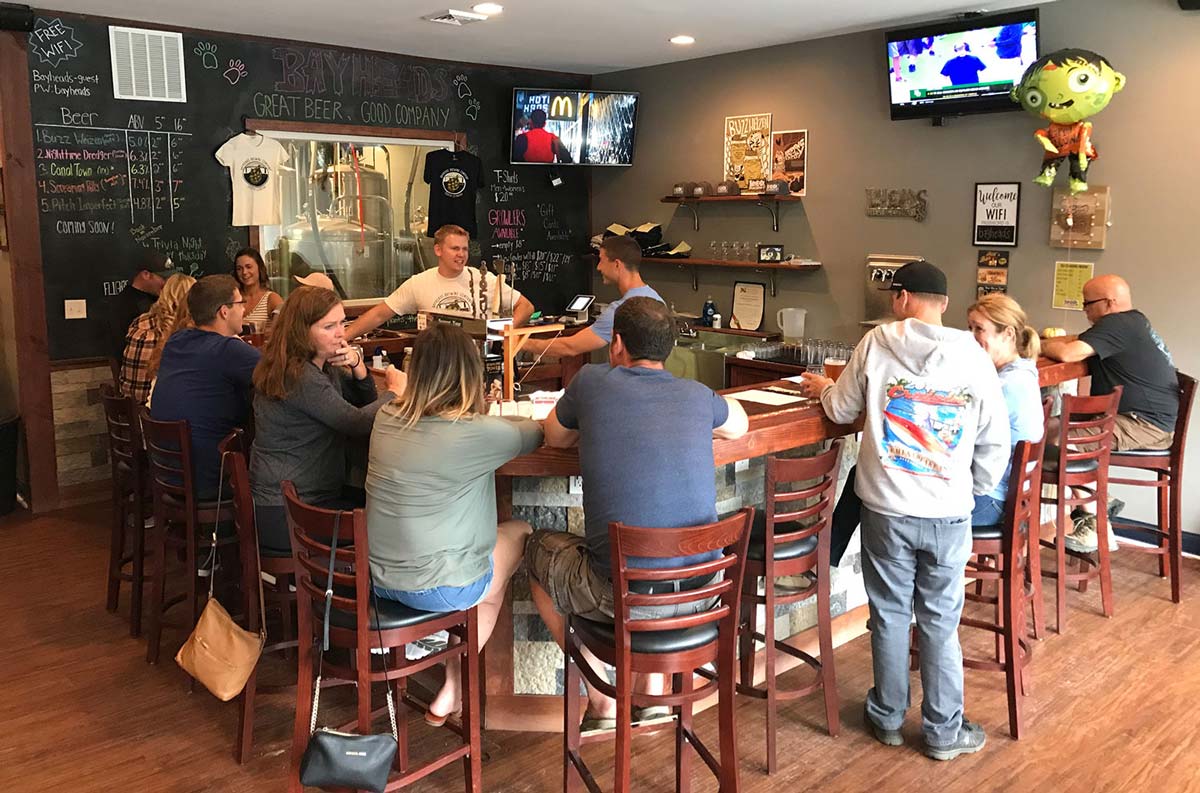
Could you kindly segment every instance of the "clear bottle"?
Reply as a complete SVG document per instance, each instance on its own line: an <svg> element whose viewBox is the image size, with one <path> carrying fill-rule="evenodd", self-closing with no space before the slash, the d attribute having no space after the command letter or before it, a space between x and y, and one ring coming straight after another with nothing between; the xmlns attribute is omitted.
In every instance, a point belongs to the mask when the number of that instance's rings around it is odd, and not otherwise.
<svg viewBox="0 0 1200 793"><path fill-rule="evenodd" d="M710 293L707 297L702 309L701 324L707 327L712 327L713 323L713 315L717 313L716 305Z"/></svg>

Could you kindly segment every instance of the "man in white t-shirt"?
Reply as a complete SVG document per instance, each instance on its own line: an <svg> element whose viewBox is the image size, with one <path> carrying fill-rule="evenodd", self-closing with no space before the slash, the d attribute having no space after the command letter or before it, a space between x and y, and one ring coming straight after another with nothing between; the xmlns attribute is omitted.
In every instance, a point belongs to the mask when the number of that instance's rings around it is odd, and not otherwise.
<svg viewBox="0 0 1200 793"><path fill-rule="evenodd" d="M420 273L409 278L379 304L357 318L347 328L346 337L351 339L374 329L394 316L426 310L450 311L479 316L481 288L487 296L487 306L493 306L497 278L489 272L483 280L478 270L466 268L469 250L469 237L465 229L456 225L443 225L435 234L434 252L438 260L437 268ZM502 314L508 314L508 307L512 306L511 314L516 326L524 325L533 313L533 304L509 285L505 285L501 294Z"/></svg>

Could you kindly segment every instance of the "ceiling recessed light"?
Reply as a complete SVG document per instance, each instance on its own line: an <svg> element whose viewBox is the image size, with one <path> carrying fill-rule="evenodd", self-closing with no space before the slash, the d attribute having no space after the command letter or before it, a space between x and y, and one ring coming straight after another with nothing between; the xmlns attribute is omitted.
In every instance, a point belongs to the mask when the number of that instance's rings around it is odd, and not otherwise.
<svg viewBox="0 0 1200 793"><path fill-rule="evenodd" d="M473 5L471 9L477 13L491 16L500 14L503 10L503 6L497 3L488 2Z"/></svg>
<svg viewBox="0 0 1200 793"><path fill-rule="evenodd" d="M695 43L694 37L687 35L678 35L669 39L670 43L678 45L689 45Z"/></svg>

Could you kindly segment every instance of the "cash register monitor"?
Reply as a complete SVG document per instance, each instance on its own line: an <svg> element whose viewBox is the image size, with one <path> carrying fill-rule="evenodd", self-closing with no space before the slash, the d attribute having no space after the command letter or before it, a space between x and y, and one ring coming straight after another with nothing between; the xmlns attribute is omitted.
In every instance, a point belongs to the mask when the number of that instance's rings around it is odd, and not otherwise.
<svg viewBox="0 0 1200 793"><path fill-rule="evenodd" d="M579 322L583 322L587 321L588 315L588 311L595 298L594 295L582 294L574 297L568 304L565 309L565 315L567 319Z"/></svg>

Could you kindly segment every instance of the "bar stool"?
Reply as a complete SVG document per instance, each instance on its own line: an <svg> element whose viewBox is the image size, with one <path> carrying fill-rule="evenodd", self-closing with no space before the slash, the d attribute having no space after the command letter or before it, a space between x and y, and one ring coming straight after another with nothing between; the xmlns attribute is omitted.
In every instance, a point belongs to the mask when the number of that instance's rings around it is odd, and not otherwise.
<svg viewBox="0 0 1200 793"><path fill-rule="evenodd" d="M1066 584L1073 581L1083 585L1092 578L1100 578L1102 609L1104 616L1112 616L1113 606L1110 555L1107 538L1107 498L1108 470L1113 431L1122 388L1118 385L1111 394L1100 396L1063 396L1059 430L1055 445L1047 445L1043 467L1043 483L1056 486L1055 498L1040 497L1040 503L1056 504L1056 537L1053 543L1043 540L1040 544L1056 551L1056 565L1054 571L1043 571L1044 576L1056 578L1056 632L1061 634L1065 623ZM1098 565L1092 570L1089 555L1067 549L1064 541L1072 507L1094 503L1096 510L1098 549ZM1067 571L1067 557L1079 560L1081 570L1073 574Z"/></svg>
<svg viewBox="0 0 1200 793"><path fill-rule="evenodd" d="M159 657L163 616L167 608L184 601L191 603L189 630L196 624L204 605L201 598L207 588L199 585L198 551L220 554L220 549L236 545L237 536L220 537L214 548L211 529L214 523L229 523L233 518L233 507L230 501L198 502L194 493L189 426L187 420L169 421L153 420L143 408L140 415L143 436L146 443L149 476L154 500L154 524L147 662L156 664ZM178 550L183 557L187 581L186 592L165 600L167 546Z"/></svg>
<svg viewBox="0 0 1200 793"><path fill-rule="evenodd" d="M642 528L612 522L609 529L612 563L614 623L605 623L569 616L565 635L564 791L579 791L581 782L592 793L601 790L580 755L581 744L607 739L605 732L580 736L580 676L617 702L615 741L615 792L628 793L631 789L631 741L634 734L663 729L661 724L631 725L632 706L671 706L676 724L676 791L687 791L690 786L690 758L685 745L689 743L717 778L721 792L732 793L738 789L735 711L736 636L746 552L754 509L748 508L712 524L678 528ZM719 761L700 740L692 729L693 704L715 692L718 698ZM631 609L704 603L713 600L708 609L684 616L633 619ZM718 553L715 559L683 566L652 568L630 566L631 557L665 559L680 556L681 550L690 555ZM672 676L671 693L655 695L633 692L633 673L660 673ZM616 671L615 685L599 677L583 657L584 647ZM698 669L715 663L715 678L695 689L693 680ZM682 588L691 578L708 581L692 589ZM711 580L720 572L722 580Z"/></svg>
<svg viewBox="0 0 1200 793"><path fill-rule="evenodd" d="M264 646L260 658L270 653L282 653L286 659L297 645L293 620L296 598L289 588L293 581L294 563L291 553L262 549L259 544L245 452L244 435L241 430L234 430L219 445L231 494L241 570L242 605L248 631L257 632L261 629L261 615L269 604L279 612L282 635ZM295 685L259 687L257 682L258 670L256 665L239 698L239 715L234 757L243 765L252 750L256 699L257 695L293 694ZM260 607L260 595L264 601Z"/></svg>
<svg viewBox="0 0 1200 793"><path fill-rule="evenodd" d="M1172 446L1166 450L1128 450L1114 451L1110 458L1110 466L1153 472L1155 479L1109 478L1109 484L1117 484L1157 488L1157 527L1148 529L1141 525L1117 519L1110 520L1115 528L1131 528L1148 531L1159 539L1158 546L1126 545L1122 547L1159 555L1159 577L1166 576L1169 558L1172 602L1181 602L1182 524L1181 509L1184 450L1197 381L1189 375L1177 371L1179 390L1179 404Z"/></svg>
<svg viewBox="0 0 1200 793"><path fill-rule="evenodd" d="M461 727L445 722L463 741L422 766L410 769L406 719L402 711L397 713L398 748L396 766L400 776L388 780L388 791L405 787L462 758L467 792L481 791L481 709L477 608L447 613L432 613L411 609L396 601L374 597L371 591L365 510L339 512L306 505L298 497L292 481L282 483L291 540L297 591L299 643L294 732L288 783L289 793L301 793L300 761L308 743L313 712L313 672L314 644L327 628L330 647L350 651L346 662L327 657L322 660L322 676L357 684L357 719L340 728L369 733L374 713L371 706L371 683L395 680L400 702L422 715L426 707L406 693L407 678L457 655L461 658L463 705ZM442 629L459 638L459 642L412 662L406 660L404 646ZM332 552L336 568L328 585L333 592L329 625L325 625L326 584ZM386 668L371 651L382 644L391 659ZM329 543L336 527L340 543L335 551ZM342 526L350 528L345 547L341 544Z"/></svg>
<svg viewBox="0 0 1200 793"><path fill-rule="evenodd" d="M120 396L110 384L102 383L100 390L107 425L112 473L114 517L111 537L107 579L106 609L110 612L117 612L121 581L130 581L130 635L137 638L141 633L144 582L145 530L148 487L145 454L136 405L132 398Z"/></svg>
<svg viewBox="0 0 1200 793"><path fill-rule="evenodd" d="M1002 523L994 526L973 527L973 558L968 564L968 575L978 581L995 581L998 593L994 598L968 594L968 599L994 604L996 621L991 622L967 616L961 617L960 624L994 633L997 638L997 651L995 661L964 657L964 667L1005 673L1008 702L1010 735L1015 739L1021 738L1023 697L1029 693L1028 665L1032 651L1026 616L1029 592L1026 581L1030 561L1039 551L1038 536L1039 498L1045 439L1036 442L1019 441L1014 448L1008 491Z"/></svg>
<svg viewBox="0 0 1200 793"><path fill-rule="evenodd" d="M737 692L766 700L767 773L776 771L777 704L823 690L828 733L837 736L840 726L830 611L830 530L836 485L843 442L837 438L825 452L811 458L767 458L765 514L755 516L749 544L743 588L739 639L740 681ZM809 599L816 595L820 657L816 658L775 638L776 607ZM808 665L816 674L810 683L800 688L780 689L776 676L776 655L781 651ZM776 582L777 577L807 575L813 584L803 589L781 591ZM759 688L754 685L755 641L764 643L765 681ZM762 633L755 630L759 605L765 606ZM757 594L758 578L764 578L764 595ZM806 483L798 489L789 488L790 483Z"/></svg>

